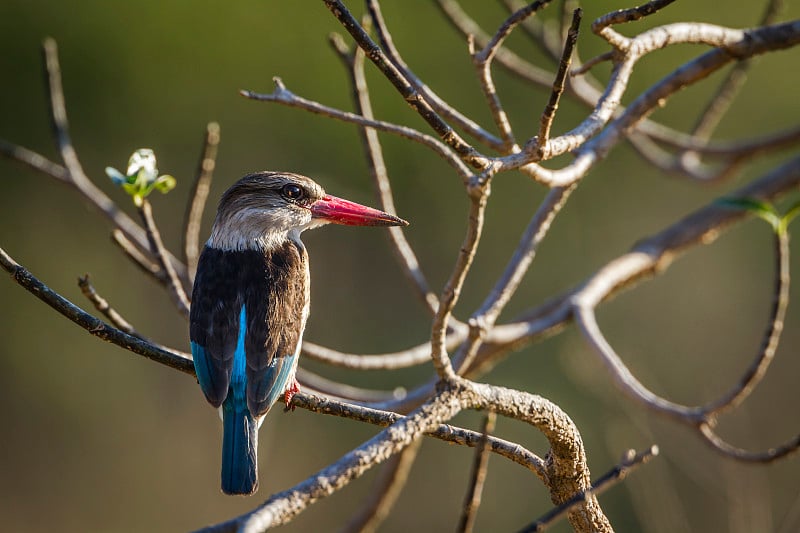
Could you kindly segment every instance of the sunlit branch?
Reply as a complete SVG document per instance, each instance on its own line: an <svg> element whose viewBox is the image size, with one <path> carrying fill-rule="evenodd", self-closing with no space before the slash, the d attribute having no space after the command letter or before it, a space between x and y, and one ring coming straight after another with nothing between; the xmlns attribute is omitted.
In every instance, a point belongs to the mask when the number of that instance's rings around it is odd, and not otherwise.
<svg viewBox="0 0 800 533"><path fill-rule="evenodd" d="M421 133L412 128L382 121L369 120L356 114L335 109L298 96L287 89L280 78L273 78L275 88L272 93L264 94L251 91L241 91L242 96L256 100L273 102L302 109L310 112L339 120L373 128L400 136L419 143L431 149L453 167L464 180L472 174L469 168L452 152L448 146L432 136Z"/></svg>
<svg viewBox="0 0 800 533"><path fill-rule="evenodd" d="M359 131L381 208L385 211L393 214L396 212L390 182L377 132L372 128L360 127ZM389 227L389 233L395 252L406 275L412 283L418 296L433 314L438 306L438 299L431 290L416 255L399 227ZM351 54L341 39L332 37L332 44L347 66L351 79L354 103L358 114L370 120L374 118L366 80L364 73L364 51L357 47Z"/></svg>
<svg viewBox="0 0 800 533"><path fill-rule="evenodd" d="M649 448L637 453L633 450L628 450L623 457L621 462L594 482L589 490L576 495L568 501L554 508L531 524L520 530L519 533L531 533L543 531L565 516L570 510L581 503L590 495L599 495L626 478L628 474L649 461L659 454L659 448L654 445Z"/></svg>
<svg viewBox="0 0 800 533"><path fill-rule="evenodd" d="M404 99L438 135L442 141L458 154L461 159L473 167L480 169L484 168L487 164L486 158L479 153L446 123L442 118L427 102L389 59L381 49L370 37L344 5L339 0L323 0L326 6L353 38L373 64L378 68Z"/></svg>
<svg viewBox="0 0 800 533"><path fill-rule="evenodd" d="M139 209L139 211L146 229L151 251L156 258L161 268L164 272L166 276L166 288L174 303L181 314L185 317L189 317L189 301L182 284L171 262L154 219L150 202L146 199L144 199Z"/></svg>
<svg viewBox="0 0 800 533"><path fill-rule="evenodd" d="M387 56L393 64L443 118L449 121L492 149L500 151L503 147L503 140L487 131L474 121L454 108L440 97L411 71L394 45L391 35L383 18L379 2L375 0L367 0L367 5L379 40Z"/></svg>
<svg viewBox="0 0 800 533"><path fill-rule="evenodd" d="M219 123L211 122L207 126L202 150L197 170L191 191L184 218L183 248L189 283L193 282L200 251L200 235L202 218L209 193L215 167L217 150L220 140L220 132Z"/></svg>
<svg viewBox="0 0 800 533"><path fill-rule="evenodd" d="M469 533L473 530L478 509L480 506L483 488L487 472L489 455L488 437L494 431L496 420L496 415L492 412L488 412L484 418L481 441L475 449L475 453L468 488L463 506L462 514L456 532Z"/></svg>

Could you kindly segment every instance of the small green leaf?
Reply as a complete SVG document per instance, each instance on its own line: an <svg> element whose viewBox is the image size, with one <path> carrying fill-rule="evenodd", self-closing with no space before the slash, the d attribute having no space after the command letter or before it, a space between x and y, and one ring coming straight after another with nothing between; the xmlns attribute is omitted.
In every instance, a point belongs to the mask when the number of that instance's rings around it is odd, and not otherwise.
<svg viewBox="0 0 800 533"><path fill-rule="evenodd" d="M161 193L165 194L174 189L177 183L176 179L170 175L162 175L155 181L154 186Z"/></svg>

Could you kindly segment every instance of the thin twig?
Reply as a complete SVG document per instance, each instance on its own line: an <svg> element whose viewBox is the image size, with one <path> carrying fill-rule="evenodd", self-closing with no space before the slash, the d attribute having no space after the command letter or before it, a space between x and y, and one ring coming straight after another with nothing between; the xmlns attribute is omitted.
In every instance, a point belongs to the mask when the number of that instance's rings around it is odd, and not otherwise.
<svg viewBox="0 0 800 533"><path fill-rule="evenodd" d="M764 451L754 452L737 447L730 444L716 434L709 423L703 423L698 426L698 430L706 443L716 450L724 455L735 459L739 461L751 463L769 463L794 455L800 451L800 433L780 445L770 448Z"/></svg>
<svg viewBox="0 0 800 533"><path fill-rule="evenodd" d="M408 474L415 461L422 441L418 440L388 460L382 469L369 496L359 512L351 518L347 524L338 533L371 533L377 530L386 518L397 500L408 478Z"/></svg>
<svg viewBox="0 0 800 533"><path fill-rule="evenodd" d="M210 190L211 183L216 163L216 156L220 138L220 128L218 123L210 122L207 126L202 150L197 170L190 194L190 199L184 216L183 248L188 277L190 283L194 281L200 250L200 234L202 217Z"/></svg>
<svg viewBox="0 0 800 533"><path fill-rule="evenodd" d="M118 329L130 335L141 338L130 323L126 320L110 305L106 299L99 295L90 281L89 274L86 274L78 278L78 284L83 294L94 306L97 310L101 313Z"/></svg>
<svg viewBox="0 0 800 533"><path fill-rule="evenodd" d="M613 60L615 52L613 51L608 51L593 57L582 64L578 67L570 71L570 76L575 77L585 74L595 66L600 63Z"/></svg>
<svg viewBox="0 0 800 533"><path fill-rule="evenodd" d="M582 15L582 9L577 9L573 12L572 23L569 29L565 43L563 52L553 84L549 100L541 116L539 133L537 142L540 159L549 159L546 154L550 131L557 110L559 105L560 98L564 91L567 74L568 73L573 51L577 42Z"/></svg>
<svg viewBox="0 0 800 533"><path fill-rule="evenodd" d="M453 309L459 298L465 280L474 259L483 229L485 210L488 199L488 191L484 190L479 195L470 197L471 202L466 234L458 255L453 271L443 291L439 306L433 321L431 339L431 355L435 369L440 378L450 380L456 376L451 362L446 350L446 334L449 320Z"/></svg>
<svg viewBox="0 0 800 533"><path fill-rule="evenodd" d="M340 352L308 341L304 341L302 347L303 356L340 367L361 370L392 370L414 366L430 362L431 345L430 341L402 351L380 354L357 354ZM466 328L450 333L446 339L446 349L451 350L458 346L465 338Z"/></svg>
<svg viewBox="0 0 800 533"><path fill-rule="evenodd" d="M729 392L713 402L704 406L704 411L710 415L717 415L736 407L750 394L763 378L773 359L779 343L789 302L790 280L790 266L789 233L785 231L775 231L774 235L775 261L775 274L773 299L769 323L760 347L755 358L738 383Z"/></svg>
<svg viewBox="0 0 800 533"><path fill-rule="evenodd" d="M363 49L366 55L391 83L404 99L439 136L441 140L456 152L462 160L477 169L483 169L487 164L486 157L482 155L447 124L389 59L381 49L371 38L340 0L324 0L325 4L334 16L355 40L359 47Z"/></svg>
<svg viewBox="0 0 800 533"><path fill-rule="evenodd" d="M517 25L546 6L551 0L537 0L519 9L513 13L503 22L494 35L480 51L475 51L474 35L468 39L470 52L475 66L478 72L478 77L492 116L504 142L503 153L511 153L518 150L511 126L496 89L491 72L491 66L493 59L505 40Z"/></svg>
<svg viewBox="0 0 800 533"><path fill-rule="evenodd" d="M447 145L434 137L420 132L412 128L382 121L368 120L358 115L323 105L296 95L287 89L280 77L273 77L275 87L272 93L267 94L244 90L239 92L242 96L254 100L274 102L291 107L296 107L317 114L343 121L369 127L397 135L421 144L432 150L454 168L463 179L467 179L472 173L457 155L453 153Z"/></svg>
<svg viewBox="0 0 800 533"><path fill-rule="evenodd" d="M481 442L475 449L470 481L464 502L462 514L456 532L471 533L474 527L478 509L480 505L483 488L487 472L489 455L488 438L494 431L496 420L496 414L490 411L486 415L483 422Z"/></svg>
<svg viewBox="0 0 800 533"><path fill-rule="evenodd" d="M365 405L401 399L406 396L406 391L401 386L389 391L361 388L330 380L301 367L297 371L297 379L303 387L311 392L315 391L330 398Z"/></svg>
<svg viewBox="0 0 800 533"><path fill-rule="evenodd" d="M393 412L360 406L307 394L300 391L293 399L293 405L317 413L342 417L383 427L388 427L404 417ZM488 445L491 451L526 468L543 480L546 475L545 461L541 458L518 444L490 435L488 439ZM426 435L451 443L474 448L480 445L483 435L479 432L447 424L442 424L426 433Z"/></svg>
<svg viewBox="0 0 800 533"><path fill-rule="evenodd" d="M152 208L150 202L145 198L139 208L139 212L141 216L146 229L152 252L157 259L163 271L166 273L167 283L166 287L174 303L181 314L188 318L189 314L189 301L182 284L173 267L152 214Z"/></svg>
<svg viewBox="0 0 800 533"><path fill-rule="evenodd" d="M770 451L763 454L739 453L738 448L724 444L712 433L708 423L711 417L705 406L690 407L670 401L656 394L642 384L631 372L604 336L596 321L595 308L613 292L640 276L663 270L674 257L666 250L681 250L695 242L707 242L715 236L724 225L746 216L719 205L711 205L689 216L658 236L644 241L635 247L633 251L613 261L596 273L572 298L574 318L586 340L599 356L609 370L617 385L632 398L649 409L700 430L706 439L720 451L731 455L735 458L762 457L779 457L791 450L791 443L774 454ZM800 157L796 157L762 178L731 195L732 198L752 198L765 199L770 195L767 186L775 190L800 181ZM739 392L734 392L732 396L725 396L721 405L732 400L739 401ZM750 379L757 379L758 369L762 364L758 358L752 378L744 380L745 386ZM711 406L718 406L717 402L709 402Z"/></svg>
<svg viewBox="0 0 800 533"><path fill-rule="evenodd" d="M127 238L125 233L118 229L114 229L111 234L113 242L126 254L129 259L144 272L156 279L159 283L166 284L167 280L166 274L162 267L148 257L131 241Z"/></svg>
<svg viewBox="0 0 800 533"><path fill-rule="evenodd" d="M477 47L484 47L490 42L490 37L461 7L455 0L437 0L437 4L447 21L466 37L473 36ZM521 59L518 55L506 48L499 48L496 53L497 61L510 71L531 83L543 87L550 87L553 74Z"/></svg>
<svg viewBox="0 0 800 533"><path fill-rule="evenodd" d="M388 58L439 114L445 119L450 121L480 142L495 150L501 150L504 144L502 140L484 129L471 119L454 108L440 97L414 74L402 58L399 52L394 45L392 37L384 20L378 0L367 0L367 7L374 25L377 36Z"/></svg>
<svg viewBox="0 0 800 533"><path fill-rule="evenodd" d="M70 137L56 41L48 37L43 43L44 61L48 83L47 88L49 93L51 118L60 152L65 164L66 175L62 177L57 169L41 161L36 168L56 178L69 183L108 218L123 232L128 239L134 241L141 251L148 249L148 241L145 231L121 210L117 206L114 202L93 183L83 171ZM169 254L170 260L181 278L185 277L185 266ZM32 152L17 152L24 156L30 156ZM25 163L30 165L34 161L29 158Z"/></svg>
<svg viewBox="0 0 800 533"><path fill-rule="evenodd" d="M741 141L709 142L705 145L697 145L697 150L693 149L688 151L696 155L691 157L677 157L663 149L649 137L645 135L628 135L627 140L648 163L666 172L704 182L717 182L733 178L739 170L756 156L771 152L793 147L800 141L800 127ZM704 163L699 155L704 155L706 159L714 158L723 160L718 164L712 165Z"/></svg>
<svg viewBox="0 0 800 533"><path fill-rule="evenodd" d="M390 182L377 132L373 129L361 126L359 132L380 205L383 211L394 214L396 211ZM420 266L416 255L399 227L391 227L388 232L393 245L393 249L406 275L415 289L415 293L433 314L438 306L438 299L432 291ZM352 84L354 105L358 114L370 120L374 119L368 88L364 72L364 51L358 47L351 54L342 41L335 33L330 40L339 57L347 64Z"/></svg>
<svg viewBox="0 0 800 533"><path fill-rule="evenodd" d="M44 41L43 46L44 59L48 81L51 115L52 123L58 147L62 158L70 175L70 179L75 182L89 182L88 178L84 172L76 153L70 136L61 76L60 64L58 58L57 44L54 39L49 38Z"/></svg>
<svg viewBox="0 0 800 533"><path fill-rule="evenodd" d="M563 40L554 27L551 21L544 21L539 17L530 17L521 22L521 27L526 35L527 35L551 58L558 62L562 52L562 44ZM502 0L507 10L512 13L524 7L525 3L519 0Z"/></svg>
<svg viewBox="0 0 800 533"><path fill-rule="evenodd" d="M654 0L632 8L622 9L612 12L600 17L593 22L592 27L592 31L599 34L603 29L613 25L636 21L653 14L676 0Z"/></svg>
<svg viewBox="0 0 800 533"><path fill-rule="evenodd" d="M518 9L507 18L501 25L492 37L491 37L478 54L480 62L489 62L495 56L505 40L517 26L526 19L530 17L548 5L551 0L537 0Z"/></svg>
<svg viewBox="0 0 800 533"><path fill-rule="evenodd" d="M640 466L645 464L658 455L659 451L658 447L654 445L649 448L638 453L633 450L628 450L620 463L594 482L590 490L578 494L568 501L554 508L531 524L522 529L519 533L531 533L544 531L558 520L564 517L571 509L580 504L590 495L599 495L626 478L628 474Z"/></svg>
<svg viewBox="0 0 800 533"><path fill-rule="evenodd" d="M708 102L705 108L697 119L691 131L692 135L698 139L705 140L710 138L718 125L729 109L746 80L748 70L755 64L755 58L739 62L731 69ZM758 24L760 26L766 26L774 22L783 6L783 0L770 0ZM695 166L699 164L699 153L691 150L685 150L675 157L680 161L679 165L684 167Z"/></svg>
<svg viewBox="0 0 800 533"><path fill-rule="evenodd" d="M194 375L194 368L192 360L189 355L167 348L159 346L137 337L128 334L109 325L88 313L51 289L39 280L29 271L12 259L4 250L0 247L0 267L10 274L13 280L32 294L92 335L149 359L190 375Z"/></svg>
<svg viewBox="0 0 800 533"><path fill-rule="evenodd" d="M50 160L39 154L28 149L2 139L0 139L0 154L8 158L16 160L35 170L50 176L60 181L68 183L70 182L69 174L66 168Z"/></svg>
<svg viewBox="0 0 800 533"><path fill-rule="evenodd" d="M455 357L456 367L460 374L470 367L482 340L489 334L500 314L517 290L532 262L540 245L550 229L555 218L564 206L575 188L573 187L552 189L541 203L528 225L503 273L480 307L469 319L470 328L469 337L461 346Z"/></svg>

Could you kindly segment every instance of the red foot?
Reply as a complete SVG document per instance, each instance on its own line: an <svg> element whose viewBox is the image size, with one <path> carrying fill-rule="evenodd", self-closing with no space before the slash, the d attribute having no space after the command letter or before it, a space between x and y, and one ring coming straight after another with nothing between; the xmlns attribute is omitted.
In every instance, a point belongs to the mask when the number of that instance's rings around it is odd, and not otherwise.
<svg viewBox="0 0 800 533"><path fill-rule="evenodd" d="M284 395L285 397L285 411L294 411L295 407L292 403L293 398L296 393L299 392L299 385L296 379L293 380L290 386L286 388Z"/></svg>

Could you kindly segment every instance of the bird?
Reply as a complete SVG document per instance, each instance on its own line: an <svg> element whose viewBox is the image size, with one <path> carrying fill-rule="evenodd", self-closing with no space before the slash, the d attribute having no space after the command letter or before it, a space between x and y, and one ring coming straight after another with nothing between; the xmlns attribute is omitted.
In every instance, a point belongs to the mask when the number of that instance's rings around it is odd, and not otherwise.
<svg viewBox="0 0 800 533"><path fill-rule="evenodd" d="M221 196L210 236L199 256L190 305L190 343L197 379L207 401L220 410L223 426L221 489L227 495L250 495L258 490L257 444L259 428L271 407L282 394L288 407L299 388L295 377L303 333L310 310L310 281L308 255L299 235L304 231L330 223L355 226L407 226L409 222L385 212L330 195L311 178L291 172L262 171L249 174L238 180Z"/></svg>

